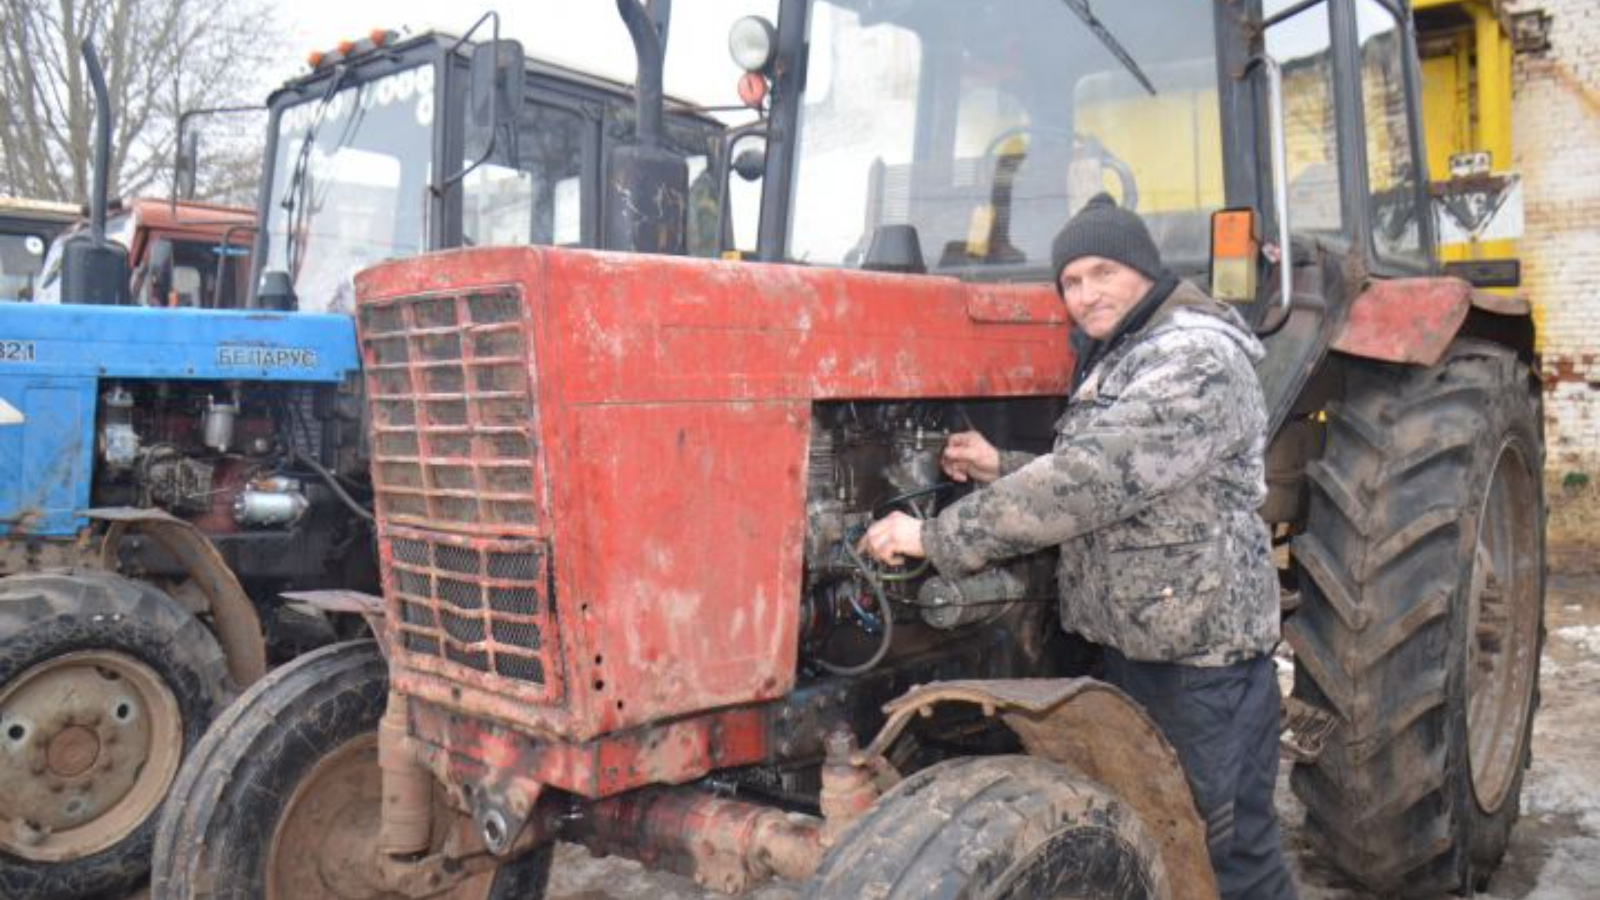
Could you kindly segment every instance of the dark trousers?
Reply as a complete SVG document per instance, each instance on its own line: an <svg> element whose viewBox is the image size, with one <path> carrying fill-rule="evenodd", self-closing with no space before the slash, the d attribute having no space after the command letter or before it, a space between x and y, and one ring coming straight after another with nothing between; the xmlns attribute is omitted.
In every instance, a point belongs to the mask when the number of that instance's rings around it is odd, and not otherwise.
<svg viewBox="0 0 1600 900"><path fill-rule="evenodd" d="M1222 898L1229 900L1283 900L1297 896L1284 859L1273 799L1279 762L1280 694L1271 657L1262 657L1218 668L1131 661L1108 647L1105 653L1105 679L1141 704L1177 751L1207 831L1208 848Z"/></svg>

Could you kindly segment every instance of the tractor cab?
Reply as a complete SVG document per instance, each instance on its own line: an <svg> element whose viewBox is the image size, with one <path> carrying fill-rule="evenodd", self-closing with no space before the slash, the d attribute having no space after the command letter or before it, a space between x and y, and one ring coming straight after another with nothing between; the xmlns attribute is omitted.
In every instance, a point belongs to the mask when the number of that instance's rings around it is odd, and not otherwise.
<svg viewBox="0 0 1600 900"><path fill-rule="evenodd" d="M797 119L789 200L792 214L784 246L785 257L816 263L929 272L984 279L1049 278L1050 241L1069 213L1103 190L1145 215L1166 257L1194 271L1205 268L1210 213L1227 202L1219 85L1232 94L1242 88L1219 77L1217 29L1227 24L1209 4L1180 4L1155 16L1146 4L1106 4L1096 32L1061 0L1035 0L980 10L952 4L820 2L811 5L805 93L778 92L774 115ZM897 229L904 237L898 242L883 239Z"/></svg>
<svg viewBox="0 0 1600 900"><path fill-rule="evenodd" d="M1212 213L1225 208L1253 207L1264 217L1276 217L1273 141L1282 132L1289 219L1296 236L1350 247L1375 271L1422 271L1432 260L1433 231L1425 202L1415 100L1414 36L1403 8L1383 0L1214 4L1138 2L1106 4L1053 0L958 5L880 0L791 0L781 6L772 50L755 71L771 82L771 130L761 245L765 258L870 268L887 265L988 280L1048 277L1049 240L1069 214L1101 190L1144 216L1169 265L1184 275L1204 276L1210 267ZM882 243L921 256L921 261L873 257L874 236L910 228L916 240Z"/></svg>
<svg viewBox="0 0 1600 900"><path fill-rule="evenodd" d="M107 238L126 249L130 263L129 300L136 306L208 309L240 309L246 304L249 254L255 231L255 218L249 209L183 200L141 198L126 202L107 215ZM64 233L51 244L45 256L32 300L46 304L63 303L62 280L67 243L73 235L87 230L86 223Z"/></svg>
<svg viewBox="0 0 1600 900"><path fill-rule="evenodd" d="M47 250L56 237L80 218L80 208L69 204L14 198L0 197L0 299L28 301L33 299L46 262Z"/></svg>
<svg viewBox="0 0 1600 900"><path fill-rule="evenodd" d="M1253 0L1241 3L1090 2L1055 0L958 4L904 0L784 0L774 22L735 23L731 33L757 35L742 64L761 87L763 122L749 130L766 139L757 259L952 277L968 281L1049 282L1051 239L1069 216L1102 190L1145 219L1168 267L1233 304L1266 340L1269 356L1261 367L1275 429L1299 415L1294 406L1360 296L1379 304L1371 286L1437 272L1437 237L1422 147L1415 29L1407 6L1390 0ZM1465 310L1469 286L1460 282L1451 302ZM1356 334L1345 345L1374 343Z"/></svg>
<svg viewBox="0 0 1600 900"><path fill-rule="evenodd" d="M626 85L524 57L515 41L476 42L435 33L400 39L392 33L376 32L370 38L311 56L313 71L271 95L267 161L260 196L253 304L267 308L351 312L353 275L374 262L448 248L516 244L591 247L599 245L602 153L632 135L633 110ZM711 164L722 126L684 104L672 103L666 117L666 131L674 151L688 158L697 210L715 210ZM711 219L701 213L691 239L692 252L710 256L718 250Z"/></svg>

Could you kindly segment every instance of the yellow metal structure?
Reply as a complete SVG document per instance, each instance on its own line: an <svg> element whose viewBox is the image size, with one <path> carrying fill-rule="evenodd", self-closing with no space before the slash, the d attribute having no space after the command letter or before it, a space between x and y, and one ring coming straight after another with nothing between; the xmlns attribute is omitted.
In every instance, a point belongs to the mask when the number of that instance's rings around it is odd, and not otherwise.
<svg viewBox="0 0 1600 900"><path fill-rule="evenodd" d="M1512 91L1512 44L1501 0L1413 0L1422 60L1422 104L1429 173L1437 183L1451 178L1453 158L1476 153L1488 153L1490 175L1512 175L1511 95ZM1440 250L1443 261L1516 258L1518 250L1515 238L1473 238L1463 241L1442 241Z"/></svg>

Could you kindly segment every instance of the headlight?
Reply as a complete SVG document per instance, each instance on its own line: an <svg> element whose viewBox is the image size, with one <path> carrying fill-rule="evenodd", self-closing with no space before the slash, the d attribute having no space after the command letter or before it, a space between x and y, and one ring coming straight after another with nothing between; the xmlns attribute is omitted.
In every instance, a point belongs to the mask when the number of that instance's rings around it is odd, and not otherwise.
<svg viewBox="0 0 1600 900"><path fill-rule="evenodd" d="M776 31L773 25L759 16L748 16L740 19L733 24L729 36L729 49L734 62L747 72L758 72L766 70L772 64L776 51Z"/></svg>

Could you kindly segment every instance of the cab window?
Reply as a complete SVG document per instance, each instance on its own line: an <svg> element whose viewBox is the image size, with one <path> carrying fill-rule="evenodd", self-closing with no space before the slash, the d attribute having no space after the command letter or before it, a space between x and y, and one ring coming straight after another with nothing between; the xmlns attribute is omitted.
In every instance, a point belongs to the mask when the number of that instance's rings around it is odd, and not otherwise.
<svg viewBox="0 0 1600 900"><path fill-rule="evenodd" d="M1272 25L1265 33L1265 51L1282 66L1288 178L1289 220L1296 232L1338 234L1343 228L1343 204L1339 174L1332 36L1326 3L1318 3ZM1291 0L1266 0L1262 12L1268 19L1294 4Z"/></svg>
<svg viewBox="0 0 1600 900"><path fill-rule="evenodd" d="M1360 81L1366 143L1368 206L1376 250L1381 258L1421 261L1423 253L1419 202L1416 143L1407 104L1403 31L1395 14L1377 0L1357 0L1355 9L1360 55Z"/></svg>
<svg viewBox="0 0 1600 900"><path fill-rule="evenodd" d="M496 147L496 159L475 168L463 180L463 235L466 246L536 244L574 247L584 243L583 201L583 164L588 133L594 125L578 112L546 104L530 102L519 119L515 144L512 148Z"/></svg>

